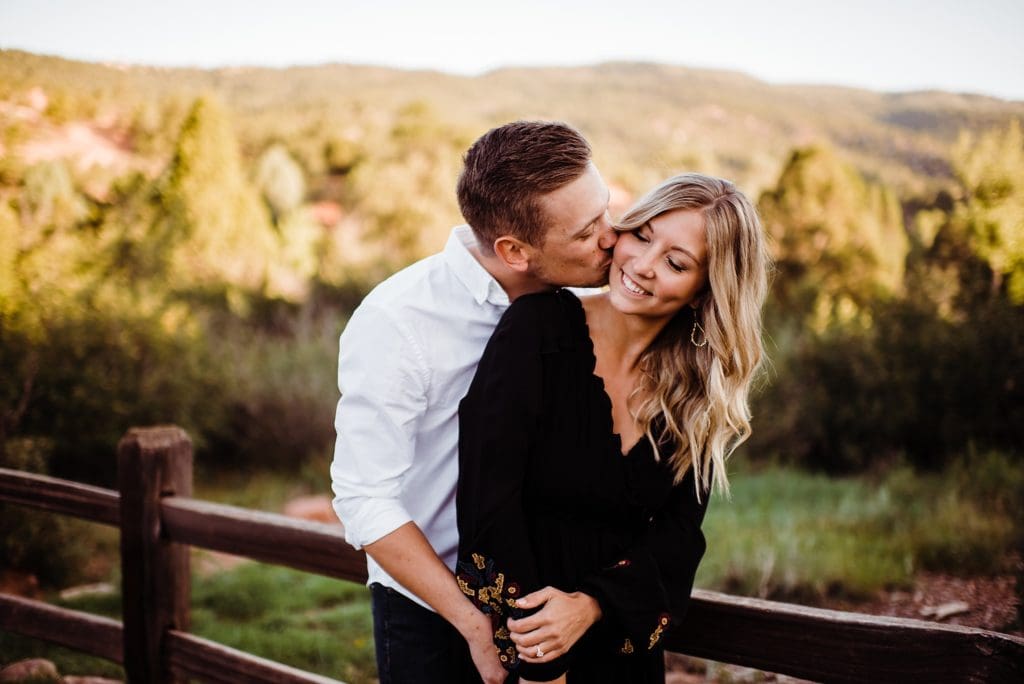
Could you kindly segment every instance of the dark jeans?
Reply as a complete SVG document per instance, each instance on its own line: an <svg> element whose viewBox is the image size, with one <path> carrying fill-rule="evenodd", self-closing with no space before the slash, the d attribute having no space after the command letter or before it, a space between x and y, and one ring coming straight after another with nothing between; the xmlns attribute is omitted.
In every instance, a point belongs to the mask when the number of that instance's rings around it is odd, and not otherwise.
<svg viewBox="0 0 1024 684"><path fill-rule="evenodd" d="M395 590L373 582L371 589L376 654L380 684L480 684L481 680L472 662L466 642L450 623L439 615L422 607Z"/></svg>

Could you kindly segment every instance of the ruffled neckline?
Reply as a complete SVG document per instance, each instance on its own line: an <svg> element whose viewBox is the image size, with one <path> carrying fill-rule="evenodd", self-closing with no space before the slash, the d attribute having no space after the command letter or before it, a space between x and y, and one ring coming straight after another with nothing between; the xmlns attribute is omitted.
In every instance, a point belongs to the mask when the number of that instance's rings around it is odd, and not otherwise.
<svg viewBox="0 0 1024 684"><path fill-rule="evenodd" d="M614 431L614 424L612 418L612 402L606 390L604 380L596 374L596 356L586 317L586 311L580 298L567 289L560 289L558 293L562 302L570 307L570 313L575 323L583 333L580 337L582 344L581 351L585 354L587 367L592 382L598 391L594 393L600 405L601 415L607 417L608 434L617 452L624 457L631 457L635 451L643 445L650 446L649 440L643 434L624 452L621 435Z"/></svg>

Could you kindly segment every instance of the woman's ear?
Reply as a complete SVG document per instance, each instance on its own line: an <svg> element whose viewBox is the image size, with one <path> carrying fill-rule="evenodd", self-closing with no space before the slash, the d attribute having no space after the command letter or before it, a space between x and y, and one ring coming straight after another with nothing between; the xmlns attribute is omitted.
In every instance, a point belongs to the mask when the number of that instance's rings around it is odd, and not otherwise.
<svg viewBox="0 0 1024 684"><path fill-rule="evenodd" d="M529 246L517 239L509 236L503 236L494 241L494 251L497 257L511 269L524 274L529 268L530 252Z"/></svg>
<svg viewBox="0 0 1024 684"><path fill-rule="evenodd" d="M695 310L702 308L704 306L710 301L711 297L708 284L706 282L704 286L692 299L689 304L690 307Z"/></svg>

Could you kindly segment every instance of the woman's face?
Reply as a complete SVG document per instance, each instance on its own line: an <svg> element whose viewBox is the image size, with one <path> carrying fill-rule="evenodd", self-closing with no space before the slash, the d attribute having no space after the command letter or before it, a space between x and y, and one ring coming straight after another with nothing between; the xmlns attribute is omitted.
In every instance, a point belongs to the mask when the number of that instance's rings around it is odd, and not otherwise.
<svg viewBox="0 0 1024 684"><path fill-rule="evenodd" d="M683 307L696 302L696 297L704 291L707 281L707 248L704 216L701 211L680 209L662 213L634 231L621 233L615 247L609 276L610 300L613 306L624 313L657 318L670 318Z"/></svg>

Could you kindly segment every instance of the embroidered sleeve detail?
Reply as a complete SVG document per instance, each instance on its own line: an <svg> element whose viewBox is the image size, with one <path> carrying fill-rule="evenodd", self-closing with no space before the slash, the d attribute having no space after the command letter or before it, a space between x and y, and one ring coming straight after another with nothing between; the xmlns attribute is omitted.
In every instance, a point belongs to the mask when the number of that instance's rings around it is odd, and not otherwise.
<svg viewBox="0 0 1024 684"><path fill-rule="evenodd" d="M655 629L650 636L648 650L653 649L660 639L664 629L668 626L670 618L668 614L662 614L659 619L659 622Z"/></svg>
<svg viewBox="0 0 1024 684"><path fill-rule="evenodd" d="M621 653L627 655L634 653L634 648L632 642L627 638L624 643L620 650Z"/></svg>
<svg viewBox="0 0 1024 684"><path fill-rule="evenodd" d="M493 559L472 553L470 562L459 560L457 566L457 581L460 588L472 601L479 610L490 617L493 631L493 638L499 658L506 668L511 669L519 664L518 652L506 627L506 621L509 617L516 619L523 617L524 611L514 605L521 594L520 587L514 582L507 581L504 573L497 570Z"/></svg>

